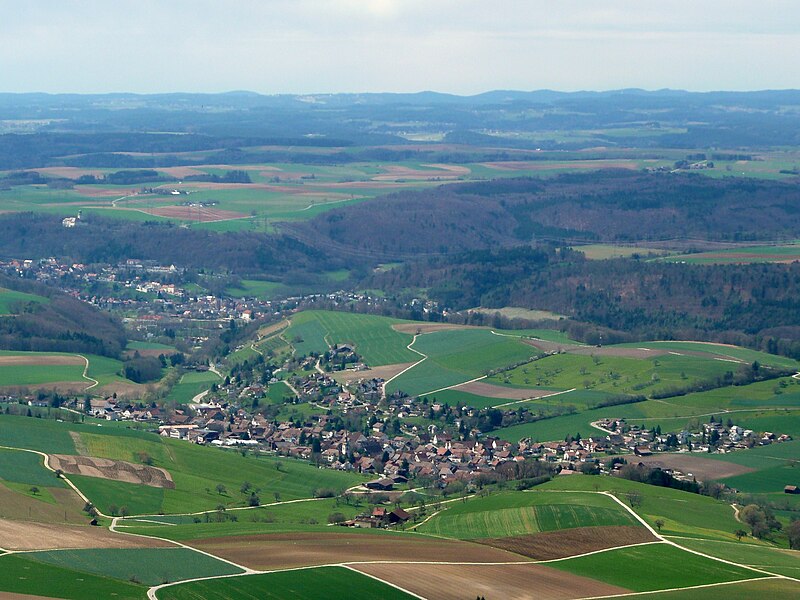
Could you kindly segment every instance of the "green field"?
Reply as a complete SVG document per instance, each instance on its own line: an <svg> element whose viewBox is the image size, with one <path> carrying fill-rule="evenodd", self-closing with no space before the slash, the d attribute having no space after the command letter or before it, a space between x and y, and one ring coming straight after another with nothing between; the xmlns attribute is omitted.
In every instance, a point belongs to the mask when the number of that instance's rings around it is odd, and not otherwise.
<svg viewBox="0 0 800 600"><path fill-rule="evenodd" d="M60 382L85 382L87 386L91 383L83 379L84 366L77 365L0 365L0 386L33 386L41 384Z"/></svg>
<svg viewBox="0 0 800 600"><path fill-rule="evenodd" d="M611 499L599 494L528 492L504 492L482 498L472 499L464 503L454 503L418 528L419 532L460 539L472 539L506 537L580 527L636 525L635 519Z"/></svg>
<svg viewBox="0 0 800 600"><path fill-rule="evenodd" d="M800 364L796 360L786 357L767 353L738 346L733 346L704 342L680 341L657 341L653 342L639 342L623 344L619 344L619 347L648 348L659 350L702 352L750 363L757 361L764 366L769 366L789 368L799 368Z"/></svg>
<svg viewBox="0 0 800 600"><path fill-rule="evenodd" d="M427 356L425 360L392 381L387 388L388 392L401 390L411 395L419 395L467 381L483 375L489 370L498 368L529 359L539 353L536 349L523 343L518 338L496 335L486 329L455 329L434 332L418 336L412 347Z"/></svg>
<svg viewBox="0 0 800 600"><path fill-rule="evenodd" d="M796 551L769 548L762 545L748 544L737 542L726 542L703 540L680 539L675 542L682 546L709 555L740 564L756 567L770 572L800 579L800 552Z"/></svg>
<svg viewBox="0 0 800 600"><path fill-rule="evenodd" d="M411 335L392 330L392 325L407 322L400 320L370 315L325 311L304 311L292 317L292 323L282 336L295 347L299 355L308 354L312 352L325 353L331 345L345 343L354 344L356 351L367 364L374 367L384 365L417 361L420 357L406 348L412 339Z"/></svg>
<svg viewBox="0 0 800 600"><path fill-rule="evenodd" d="M734 517L734 512L728 504L709 497L667 488L638 483L615 477L574 475L567 477L558 477L536 489L544 491L553 490L594 491L596 486L601 490L611 491L624 502L628 503L626 495L630 492L637 492L641 499L641 505L634 510L654 528L656 520L663 520L664 524L661 531L663 534L688 536L731 541L737 540L732 533L742 526Z"/></svg>
<svg viewBox="0 0 800 600"><path fill-rule="evenodd" d="M636 591L645 591L702 585L762 577L756 572L692 554L668 544L657 543L647 545L613 550L592 555L567 559L548 563L548 566Z"/></svg>
<svg viewBox="0 0 800 600"><path fill-rule="evenodd" d="M62 423L46 419L40 419L7 415L0 415L0 445L17 448L24 448L42 451L47 453L64 454L76 454L75 444L69 434L69 427Z"/></svg>
<svg viewBox="0 0 800 600"><path fill-rule="evenodd" d="M48 551L28 553L25 557L39 562L63 568L126 581L134 581L147 585L155 585L200 577L238 574L244 571L231 565L187 548L161 548L143 549L96 549Z"/></svg>
<svg viewBox="0 0 800 600"><path fill-rule="evenodd" d="M210 371L201 372L193 371L188 371L182 375L180 380L172 389L166 399L179 404L188 404L198 394L210 389L213 384L220 382L220 378L214 373Z"/></svg>
<svg viewBox="0 0 800 600"><path fill-rule="evenodd" d="M405 600L411 598L408 594L361 574L342 567L320 567L258 575L254 575L182 584L165 588L156 593L160 600L232 600L244 598L279 600L370 600L378 598L389 600Z"/></svg>
<svg viewBox="0 0 800 600"><path fill-rule="evenodd" d="M9 554L0 557L0 592L6 592L46 597L61 598L69 600L101 599L112 600L137 600L146 598L146 588L140 585L48 564L33 560L23 555Z"/></svg>
<svg viewBox="0 0 800 600"><path fill-rule="evenodd" d="M693 264L739 264L773 262L787 262L800 260L800 244L794 243L793 244L760 246L752 246L696 253L675 255L662 259L671 262Z"/></svg>
<svg viewBox="0 0 800 600"><path fill-rule="evenodd" d="M705 588L696 588L692 590L664 592L652 594L630 596L635 599L670 600L751 600L755 598L790 598L800 596L800 583L783 579L770 579L757 581L746 581L741 583L729 584Z"/></svg>
<svg viewBox="0 0 800 600"><path fill-rule="evenodd" d="M13 310L16 307L31 303L41 304L50 302L47 298L33 294L25 293L0 287L0 316L12 314Z"/></svg>
<svg viewBox="0 0 800 600"><path fill-rule="evenodd" d="M42 457L30 452L0 449L0 479L8 482L24 484L28 486L53 487L66 487L61 479L56 478L52 472L45 469Z"/></svg>

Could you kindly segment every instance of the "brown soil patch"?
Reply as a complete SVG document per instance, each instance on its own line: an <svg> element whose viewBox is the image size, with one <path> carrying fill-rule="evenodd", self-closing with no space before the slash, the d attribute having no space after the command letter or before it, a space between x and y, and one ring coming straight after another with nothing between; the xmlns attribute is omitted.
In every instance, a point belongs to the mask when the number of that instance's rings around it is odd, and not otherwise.
<svg viewBox="0 0 800 600"><path fill-rule="evenodd" d="M733 463L683 453L679 454L667 453L648 456L632 456L627 458L630 463L642 463L652 467L659 467L663 469L676 469L685 474L690 474L702 482L736 476L755 471L755 469Z"/></svg>
<svg viewBox="0 0 800 600"><path fill-rule="evenodd" d="M375 176L371 178L374 181L382 182L387 181L393 181L400 178L417 179L437 179L448 180L455 179L469 173L469 168L462 171L457 168L447 168L428 170L415 169L401 166L383 166L384 174Z"/></svg>
<svg viewBox="0 0 800 600"><path fill-rule="evenodd" d="M269 534L246 536L233 536L190 541L189 545L255 569L277 569L375 560L402 561L504 562L526 561L525 558L502 550L462 541L428 538L410 534L402 535L363 532L357 533L342 529L342 532Z"/></svg>
<svg viewBox="0 0 800 600"><path fill-rule="evenodd" d="M142 212L157 216L193 221L206 222L238 219L247 218L246 214L206 207L173 206L167 206L158 208L142 209Z"/></svg>
<svg viewBox="0 0 800 600"><path fill-rule="evenodd" d="M460 176L464 176L468 175L472 172L468 167L438 163L432 164L424 164L420 166L433 168L451 172Z"/></svg>
<svg viewBox="0 0 800 600"><path fill-rule="evenodd" d="M174 489L175 485L169 472L163 469L146 465L139 465L122 461L83 456L65 455L49 455L51 468L59 469L69 474L76 474L162 488Z"/></svg>
<svg viewBox="0 0 800 600"><path fill-rule="evenodd" d="M122 188L106 188L95 185L78 185L74 187L75 191L84 196L95 198L104 198L115 199L126 195L129 193L135 193L135 186L131 186L130 191Z"/></svg>
<svg viewBox="0 0 800 600"><path fill-rule="evenodd" d="M72 355L29 355L15 356L0 356L0 366L42 365L51 366L77 365L81 366L85 365L85 361L78 356Z"/></svg>
<svg viewBox="0 0 800 600"><path fill-rule="evenodd" d="M366 564L354 566L357 570L394 584L431 600L461 600L483 596L490 599L519 600L565 600L590 596L600 596L627 593L631 591L594 580L540 565L435 565L413 564Z"/></svg>
<svg viewBox="0 0 800 600"><path fill-rule="evenodd" d="M398 364L386 365L365 370L359 371L344 371L334 372L332 375L335 380L339 382L346 383L363 379L367 379L378 378L386 380L393 377L415 363L400 363Z"/></svg>
<svg viewBox="0 0 800 600"><path fill-rule="evenodd" d="M87 524L87 516L81 512L84 503L74 491L68 488L47 488L57 502L53 504L13 490L0 484L0 519L23 520L35 521L41 523L54 523ZM0 533L0 546L5 547L3 537Z"/></svg>
<svg viewBox="0 0 800 600"><path fill-rule="evenodd" d="M277 323L259 328L258 333L259 338L263 338L268 337L286 328L290 325L290 320L285 319Z"/></svg>
<svg viewBox="0 0 800 600"><path fill-rule="evenodd" d="M92 391L97 390L97 395L104 395L108 396L116 393L118 397L129 399L133 397L140 397L146 386L142 384L119 382L114 382L97 388L93 388Z"/></svg>
<svg viewBox="0 0 800 600"><path fill-rule="evenodd" d="M46 597L38 596L23 594L19 594L8 592L0 592L0 600L52 600L52 597Z"/></svg>
<svg viewBox="0 0 800 600"><path fill-rule="evenodd" d="M550 353L557 352L564 352L582 348L579 345L562 343L538 339L525 338L521 338L522 342L538 349L544 352Z"/></svg>
<svg viewBox="0 0 800 600"><path fill-rule="evenodd" d="M645 527L633 526L615 526L613 527L584 527L547 532L531 535L476 540L477 542L540 560L558 559L599 550L640 543L658 541Z"/></svg>
<svg viewBox="0 0 800 600"><path fill-rule="evenodd" d="M402 323L392 325L392 328L398 332L410 334L414 335L418 333L423 334L446 330L470 328L468 326L445 323Z"/></svg>
<svg viewBox="0 0 800 600"><path fill-rule="evenodd" d="M84 526L71 526L0 519L0 538L2 547L8 550L37 550L79 548L122 548L171 547L172 544L153 539L112 533L108 530L100 527Z"/></svg>
<svg viewBox="0 0 800 600"><path fill-rule="evenodd" d="M511 388L494 385L481 381L462 384L451 389L463 392L491 398L515 400L525 400L549 395L554 393L553 391L534 389L525 389Z"/></svg>

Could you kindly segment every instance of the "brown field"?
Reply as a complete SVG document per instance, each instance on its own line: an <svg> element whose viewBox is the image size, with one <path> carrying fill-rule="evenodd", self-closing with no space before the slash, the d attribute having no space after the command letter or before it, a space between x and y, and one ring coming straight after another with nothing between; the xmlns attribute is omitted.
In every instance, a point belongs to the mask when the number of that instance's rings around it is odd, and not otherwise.
<svg viewBox="0 0 800 600"><path fill-rule="evenodd" d="M32 354L27 355L15 356L0 356L0 366L42 365L51 366L78 365L82 366L86 363L82 358L76 355L50 355L44 354L40 355Z"/></svg>
<svg viewBox="0 0 800 600"><path fill-rule="evenodd" d="M268 337L288 327L291 323L289 319L285 319L277 323L267 326L259 328L258 333L259 338L263 338Z"/></svg>
<svg viewBox="0 0 800 600"><path fill-rule="evenodd" d="M246 214L206 207L174 206L166 206L157 208L141 209L144 213L169 218L173 218L190 221L206 222L238 219L247 218Z"/></svg>
<svg viewBox="0 0 800 600"><path fill-rule="evenodd" d="M477 395L491 398L515 400L523 400L545 396L552 394L553 391L533 389L520 389L498 386L486 383L482 381L477 381L460 385L453 388L454 390Z"/></svg>
<svg viewBox="0 0 800 600"><path fill-rule="evenodd" d="M481 163L483 166L494 169L506 171L518 171L525 170L536 171L558 169L567 169L571 170L584 169L638 169L639 165L632 161L583 160L581 161L503 161Z"/></svg>
<svg viewBox="0 0 800 600"><path fill-rule="evenodd" d="M108 396L116 393L118 397L121 397L127 399L140 398L147 386L143 384L137 384L132 382L128 383L128 382L117 381L92 389L97 391L98 394L102 394Z"/></svg>
<svg viewBox="0 0 800 600"><path fill-rule="evenodd" d="M174 489L175 485L170 474L166 470L156 467L135 464L127 462L93 457L65 455L49 455L51 468L59 469L69 474L77 474L161 488L167 488Z"/></svg>
<svg viewBox="0 0 800 600"><path fill-rule="evenodd" d="M755 471L752 468L740 465L684 453L676 454L655 454L651 456L630 457L629 462L634 463L640 462L649 466L665 469L676 469L688 475L690 473L700 481L706 481L731 477Z"/></svg>
<svg viewBox="0 0 800 600"><path fill-rule="evenodd" d="M417 179L428 179L432 178L441 179L455 179L471 172L465 168L460 169L456 167L451 167L429 170L422 170L399 166L383 166L385 174L374 176L371 179L378 182L393 181L400 178Z"/></svg>
<svg viewBox="0 0 800 600"><path fill-rule="evenodd" d="M483 596L490 599L519 600L566 600L576 598L628 593L629 590L540 565L473 565L399 564L364 564L352 567L359 571L392 583L431 600L463 600Z"/></svg>
<svg viewBox="0 0 800 600"><path fill-rule="evenodd" d="M392 328L399 332L413 335L418 333L423 334L446 330L469 328L469 326L445 323L437 323L427 322L425 323L404 323L392 325Z"/></svg>
<svg viewBox="0 0 800 600"><path fill-rule="evenodd" d="M38 596L23 594L19 594L8 592L0 592L0 600L51 600L51 597L46 597Z"/></svg>
<svg viewBox="0 0 800 600"><path fill-rule="evenodd" d="M348 371L340 371L332 373L332 377L338 382L343 383L348 383L362 379L380 378L386 380L393 377L415 363L400 363L398 364L386 365L365 370L359 371L346 370Z"/></svg>
<svg viewBox="0 0 800 600"><path fill-rule="evenodd" d="M501 562L520 562L528 559L508 552L468 542L384 533L357 533L341 528L342 532L268 534L245 536L232 536L190 541L189 545L255 569L267 570L376 560L397 561Z"/></svg>
<svg viewBox="0 0 800 600"><path fill-rule="evenodd" d="M477 542L540 560L558 559L604 549L646 542L655 542L656 538L644 527L634 526L617 526L613 527L585 527L561 530L521 536L476 540Z"/></svg>
<svg viewBox="0 0 800 600"><path fill-rule="evenodd" d="M37 550L79 548L133 548L156 547L171 547L172 544L154 539L113 533L105 528L86 525L82 526L71 526L7 520L0 519L0 545L6 550Z"/></svg>
<svg viewBox="0 0 800 600"><path fill-rule="evenodd" d="M81 195L93 198L108 198L112 199L127 195L129 193L135 193L135 186L131 186L130 190L119 188L109 188L96 185L75 185L74 190Z"/></svg>
<svg viewBox="0 0 800 600"><path fill-rule="evenodd" d="M539 339L521 338L522 342L545 352L564 352L572 350L583 347L576 344L574 344L555 342Z"/></svg>
<svg viewBox="0 0 800 600"><path fill-rule="evenodd" d="M579 346L566 351L571 354L620 357L625 358L646 359L665 355L669 353L667 350L642 348L601 347L589 346Z"/></svg>
<svg viewBox="0 0 800 600"><path fill-rule="evenodd" d="M0 519L25 520L31 520L42 523L54 523L87 524L87 516L81 512L84 503L74 491L68 488L46 488L56 501L54 504L11 489L0 483ZM0 533L0 546L4 546L4 538Z"/></svg>

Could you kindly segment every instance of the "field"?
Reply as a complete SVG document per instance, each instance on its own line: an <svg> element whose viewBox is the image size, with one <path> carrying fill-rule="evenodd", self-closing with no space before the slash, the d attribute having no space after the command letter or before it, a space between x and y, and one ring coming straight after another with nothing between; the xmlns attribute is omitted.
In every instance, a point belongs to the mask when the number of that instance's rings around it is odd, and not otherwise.
<svg viewBox="0 0 800 600"><path fill-rule="evenodd" d="M455 503L419 527L419 532L459 539L499 538L581 527L614 526L629 526L638 524L633 518L608 497L596 494L575 494L536 492L504 492L482 498L472 499L464 503Z"/></svg>
<svg viewBox="0 0 800 600"><path fill-rule="evenodd" d="M295 347L299 356L310 352L325 353L332 345L346 343L354 344L356 351L370 367L417 361L420 356L405 348L412 340L412 336L395 331L391 326L404 321L377 316L325 311L305 311L294 316L290 327L284 332L283 337Z"/></svg>
<svg viewBox="0 0 800 600"><path fill-rule="evenodd" d="M433 392L442 388L459 384L484 375L488 370L503 367L513 363L527 360L538 352L517 338L497 335L486 329L448 329L417 336L412 348L427 358L392 381L387 387L387 391L401 390L411 395L419 395Z"/></svg>
<svg viewBox="0 0 800 600"><path fill-rule="evenodd" d="M729 249L671 256L664 259L670 262L675 262L691 264L740 264L774 262L791 262L800 260L800 244L795 244L760 246L740 247Z"/></svg>
<svg viewBox="0 0 800 600"><path fill-rule="evenodd" d="M65 549L90 548L156 548L169 546L169 543L150 538L142 537L125 536L113 533L104 528L90 526L84 513L81 518L81 526L17 520L0 519L0 542L5 549L19 551ZM40 515L33 514L30 516L40 521ZM75 495L76 503L80 500Z"/></svg>
<svg viewBox="0 0 800 600"><path fill-rule="evenodd" d="M276 600L303 600L307 599L344 600L370 600L376 598L384 598L388 600L405 600L411 598L408 594L366 576L342 567L325 567L322 568L239 577L188 583L164 588L157 593L157 597L162 600L232 600L242 598L254 598Z"/></svg>
<svg viewBox="0 0 800 600"><path fill-rule="evenodd" d="M146 588L139 585L106 577L94 575L56 566L46 564L18 555L0 556L0 591L73 600L83 600L87 598L125 600L137 600L146 598Z"/></svg>
<svg viewBox="0 0 800 600"><path fill-rule="evenodd" d="M796 551L769 548L762 545L745 544L738 542L722 542L716 541L681 539L680 545L700 552L726 560L763 569L772 572L796 578L800 578L800 552Z"/></svg>
<svg viewBox="0 0 800 600"><path fill-rule="evenodd" d="M632 596L632 598L645 598L657 600L751 600L755 598L786 598L797 597L800 592L800 583L783 579L766 579L768 580L749 581L721 586L679 591L664 592L639 596Z"/></svg>
<svg viewBox="0 0 800 600"><path fill-rule="evenodd" d="M17 306L21 306L32 302L38 304L50 302L47 298L33 294L21 292L4 288L0 288L0 316L12 314L12 310Z"/></svg>
<svg viewBox="0 0 800 600"><path fill-rule="evenodd" d="M589 244L591 245L574 246L574 250L584 253L587 259L594 260L605 260L615 258L625 258L637 256L644 257L660 256L669 253L669 251L643 246L622 246L602 244Z"/></svg>
<svg viewBox="0 0 800 600"><path fill-rule="evenodd" d="M210 371L200 372L190 371L183 374L180 380L172 389L167 397L168 400L178 404L187 404L197 395L211 388L213 384L219 382L220 378L214 373Z"/></svg>
<svg viewBox="0 0 800 600"><path fill-rule="evenodd" d="M199 577L237 574L244 571L229 564L185 548L153 548L151 549L102 549L60 550L29 553L25 557L42 563L101 576L110 577L124 581L135 581L147 585L155 585Z"/></svg>
<svg viewBox="0 0 800 600"><path fill-rule="evenodd" d="M63 481L55 477L53 473L44 468L41 456L29 452L21 451L0 449L0 480L34 486L60 488L66 487Z"/></svg>
<svg viewBox="0 0 800 600"><path fill-rule="evenodd" d="M396 534L379 531L354 531L328 527L327 531L305 532L295 532L203 539L191 541L191 546L251 568L263 570L284 569L379 560L386 561L448 561L485 563L490 562L523 562L529 560L524 557L501 550L463 541L440 539L408 534Z"/></svg>
<svg viewBox="0 0 800 600"><path fill-rule="evenodd" d="M548 564L554 568L636 591L648 591L678 587L687 587L762 577L759 573L691 554L677 547L662 543L618 549L587 556L566 559Z"/></svg>

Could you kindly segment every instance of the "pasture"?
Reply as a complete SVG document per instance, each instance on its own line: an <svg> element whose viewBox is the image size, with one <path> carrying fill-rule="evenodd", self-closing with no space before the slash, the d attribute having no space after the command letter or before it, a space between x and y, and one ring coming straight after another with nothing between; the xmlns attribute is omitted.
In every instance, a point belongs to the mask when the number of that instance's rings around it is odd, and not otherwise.
<svg viewBox="0 0 800 600"><path fill-rule="evenodd" d="M22 484L29 486L61 488L65 486L64 482L44 467L42 457L36 454L19 450L10 450L0 449L0 479L9 482Z"/></svg>
<svg viewBox="0 0 800 600"><path fill-rule="evenodd" d="M232 600L240 598L255 598L274 600L370 600L376 598L383 598L387 600L401 600L411 599L410 595L367 576L342 567L324 567L318 568L254 575L188 583L164 588L157 593L157 597L161 600Z"/></svg>
<svg viewBox="0 0 800 600"><path fill-rule="evenodd" d="M182 375L178 382L170 391L167 400L178 404L186 404L192 401L195 396L211 388L214 383L218 383L220 379L216 374L210 371L201 372L189 371Z"/></svg>
<svg viewBox="0 0 800 600"><path fill-rule="evenodd" d="M740 247L728 249L670 256L663 259L672 262L692 264L739 264L781 262L791 262L800 260L800 243L781 245L755 246Z"/></svg>
<svg viewBox="0 0 800 600"><path fill-rule="evenodd" d="M475 498L463 503L454 503L418 528L419 532L459 539L497 538L581 527L610 526L630 526L638 523L610 498L597 494L573 494L538 492L503 492L482 498Z"/></svg>
<svg viewBox="0 0 800 600"><path fill-rule="evenodd" d="M37 295L4 288L0 287L0 316L12 314L17 308L25 305L31 303L41 304L50 302L47 298Z"/></svg>
<svg viewBox="0 0 800 600"><path fill-rule="evenodd" d="M726 542L703 540L680 539L675 541L681 546L726 560L763 569L767 571L796 578L800 577L800 552L788 550L770 548L763 545L750 544L738 542Z"/></svg>
<svg viewBox="0 0 800 600"><path fill-rule="evenodd" d="M763 576L756 572L692 554L681 549L664 543L655 543L641 546L617 549L593 555L566 559L549 563L551 567L635 591L646 591L703 585L756 578Z"/></svg>
<svg viewBox="0 0 800 600"><path fill-rule="evenodd" d="M238 574L244 571L229 564L186 548L111 548L103 549L59 550L28 553L26 557L41 563L100 576L109 577L124 581L134 581L147 585L155 585L200 577Z"/></svg>

